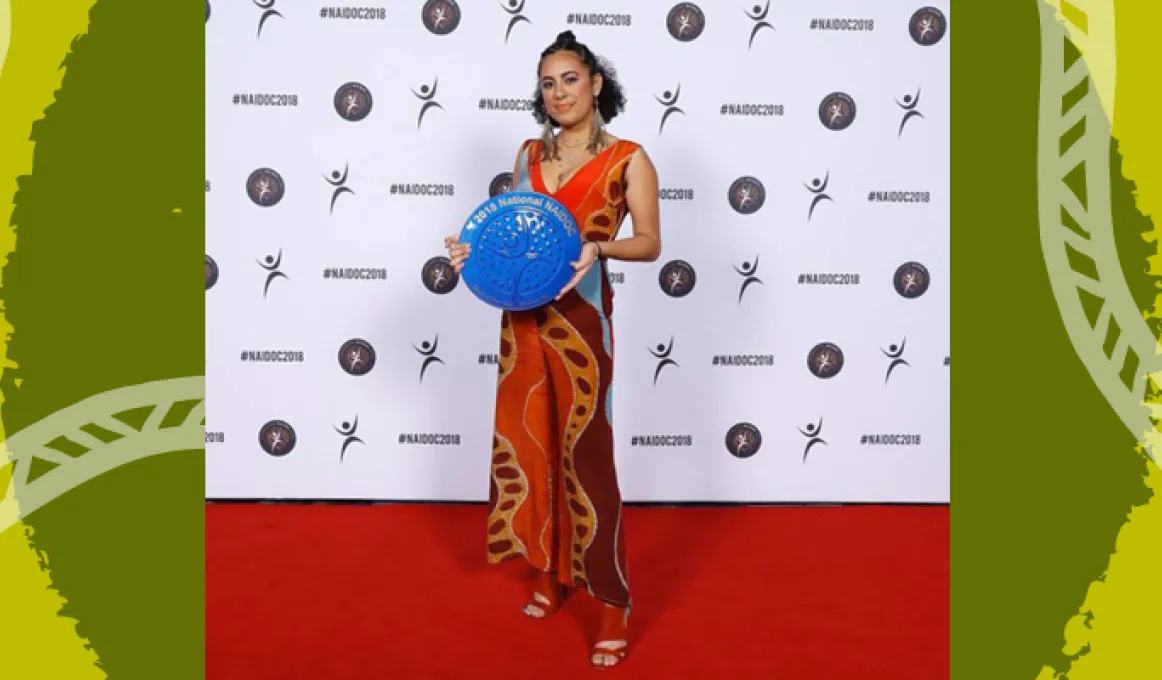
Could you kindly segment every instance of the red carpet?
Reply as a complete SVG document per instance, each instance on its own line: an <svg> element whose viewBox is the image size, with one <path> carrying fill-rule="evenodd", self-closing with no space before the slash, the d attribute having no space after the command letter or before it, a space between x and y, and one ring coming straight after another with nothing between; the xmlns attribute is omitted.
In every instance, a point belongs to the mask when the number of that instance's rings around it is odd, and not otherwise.
<svg viewBox="0 0 1162 680"><path fill-rule="evenodd" d="M523 561L490 568L484 561L485 506L395 505L208 505L207 510L207 677L212 680L394 678L592 678L596 672L624 678L913 679L932 680L949 676L949 509L945 507L823 507L627 508L624 524L635 609L631 618L631 654L620 666L600 672L588 666L588 650L598 611L588 596L574 597L549 620L529 620L518 611L527 594Z"/></svg>

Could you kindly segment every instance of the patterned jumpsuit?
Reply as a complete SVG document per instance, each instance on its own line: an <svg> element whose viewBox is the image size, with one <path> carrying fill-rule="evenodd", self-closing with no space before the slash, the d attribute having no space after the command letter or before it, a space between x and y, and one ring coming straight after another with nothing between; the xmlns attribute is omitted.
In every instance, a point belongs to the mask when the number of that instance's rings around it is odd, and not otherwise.
<svg viewBox="0 0 1162 680"><path fill-rule="evenodd" d="M621 607L630 606L620 493L614 459L612 410L613 333L611 324L612 294L604 261L599 260L574 289L560 300L533 310L503 313L501 321L498 383L490 483L487 547L488 563L495 564L522 555L535 569L557 572L559 582L583 588L599 600ZM528 139L521 147L514 190L547 194L567 207L580 227L583 240L607 241L614 239L628 211L624 172L638 144L621 139L594 157L554 193L548 192L541 178L541 141Z"/></svg>

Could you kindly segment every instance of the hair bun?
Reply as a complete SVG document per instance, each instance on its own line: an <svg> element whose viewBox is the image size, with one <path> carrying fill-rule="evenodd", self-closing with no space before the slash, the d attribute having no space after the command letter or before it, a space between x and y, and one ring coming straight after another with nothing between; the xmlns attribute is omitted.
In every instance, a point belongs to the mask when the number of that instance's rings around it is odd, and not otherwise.
<svg viewBox="0 0 1162 680"><path fill-rule="evenodd" d="M559 44L568 44L576 42L576 38L574 34L571 30L567 30L558 34L556 41Z"/></svg>

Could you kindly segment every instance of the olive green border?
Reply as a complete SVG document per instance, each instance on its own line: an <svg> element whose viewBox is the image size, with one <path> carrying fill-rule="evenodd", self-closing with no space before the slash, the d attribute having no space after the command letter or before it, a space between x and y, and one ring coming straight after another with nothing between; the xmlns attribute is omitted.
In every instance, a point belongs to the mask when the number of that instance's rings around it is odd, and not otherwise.
<svg viewBox="0 0 1162 680"><path fill-rule="evenodd" d="M1067 670L1064 628L1083 602L1090 583L1102 577L1130 509L1150 499L1142 479L1147 469L1133 436L1109 406L1072 346L1052 291L1042 249L1038 209L1038 122L1042 35L1037 1L993 2L956 3L952 26L952 257L954 273L952 326L958 361L952 384L952 678L1033 680L1045 668ZM1155 249L1141 240L1150 223L1135 212L1131 186L1116 176L1111 180L1114 228L1127 283L1140 304L1150 304L1156 282L1145 277L1146 257ZM1115 147L1110 161L1115 176L1122 166Z"/></svg>
<svg viewBox="0 0 1162 680"><path fill-rule="evenodd" d="M8 235L16 240L3 271L4 317L11 327L1 385L4 400L0 416L9 441L34 424L112 389L139 386L130 396L148 409L155 406L158 381L204 374L204 3L134 0L60 1L12 0L11 44L0 80L0 98L8 110L0 119L6 157L1 167L19 176L0 175L5 191L0 208L17 187ZM201 441L193 441L188 450L139 452L147 456L103 473L58 496L4 533L5 560L22 561L12 546L22 532L58 598L59 616L75 623L75 634L24 640L0 659L1 674L19 677L202 678L204 672L204 461ZM21 610L0 606L8 616L38 616L37 601L24 599ZM109 451L97 445L86 453L61 447L68 455L105 456ZM36 462L33 475L51 474L54 466ZM77 662L63 669L58 659L71 653ZM200 380L188 397L196 404L202 393ZM31 165L16 164L19 154L31 157Z"/></svg>

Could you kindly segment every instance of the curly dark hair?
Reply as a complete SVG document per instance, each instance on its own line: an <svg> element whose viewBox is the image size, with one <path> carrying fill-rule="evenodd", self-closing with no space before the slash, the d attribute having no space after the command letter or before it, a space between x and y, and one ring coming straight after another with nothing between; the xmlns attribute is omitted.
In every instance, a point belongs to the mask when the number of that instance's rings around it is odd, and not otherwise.
<svg viewBox="0 0 1162 680"><path fill-rule="evenodd" d="M605 122L611 121L624 109L626 102L623 90L616 76L616 70L608 61L595 55L589 47L577 41L573 31L564 31L558 35L555 41L543 51L537 66L537 78L540 79L540 65L546 57L560 51L571 51L579 57L591 75L600 73L603 78L603 84L597 98L597 108ZM542 125L547 122L555 128L560 125L548 115L539 81L534 96L533 116L537 123Z"/></svg>

